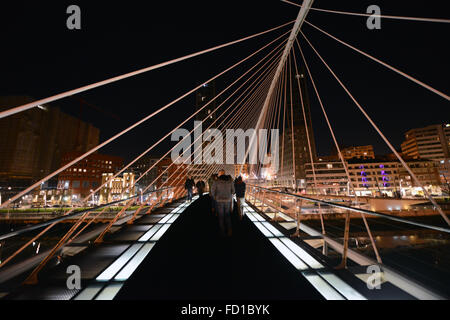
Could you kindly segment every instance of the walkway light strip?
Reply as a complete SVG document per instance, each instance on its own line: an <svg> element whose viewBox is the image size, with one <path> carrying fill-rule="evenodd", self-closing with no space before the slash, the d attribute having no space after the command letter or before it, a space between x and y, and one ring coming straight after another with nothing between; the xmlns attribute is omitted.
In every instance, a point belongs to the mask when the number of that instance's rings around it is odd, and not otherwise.
<svg viewBox="0 0 450 320"><path fill-rule="evenodd" d="M269 239L272 243L285 258L295 267L299 270L303 271L308 269L308 266L305 264L277 238L269 238Z"/></svg>
<svg viewBox="0 0 450 320"><path fill-rule="evenodd" d="M249 219L253 222L257 222L258 220L254 217L252 213L248 211L245 212Z"/></svg>
<svg viewBox="0 0 450 320"><path fill-rule="evenodd" d="M151 241L158 241L170 227L172 225L168 224L164 224L158 231L151 239Z"/></svg>
<svg viewBox="0 0 450 320"><path fill-rule="evenodd" d="M103 284L97 283L93 283L95 284L90 285L87 287L73 299L76 300L80 300L85 301L94 299L94 298L97 294L103 287Z"/></svg>
<svg viewBox="0 0 450 320"><path fill-rule="evenodd" d="M146 242L160 229L162 225L160 224L156 224L148 231L137 241L142 242Z"/></svg>
<svg viewBox="0 0 450 320"><path fill-rule="evenodd" d="M115 297L122 287L124 283L116 282L117 283L112 283L106 286L95 299L96 300L111 300Z"/></svg>
<svg viewBox="0 0 450 320"><path fill-rule="evenodd" d="M263 226L261 222L254 222L254 224L264 235L265 236L268 238L273 238L274 236L270 231Z"/></svg>
<svg viewBox="0 0 450 320"><path fill-rule="evenodd" d="M269 222L267 221L261 223L275 236L278 237L284 237L284 235Z"/></svg>
<svg viewBox="0 0 450 320"><path fill-rule="evenodd" d="M287 238L281 238L280 240L292 251L307 264L312 268L315 269L320 269L325 267L315 259L291 240Z"/></svg>
<svg viewBox="0 0 450 320"><path fill-rule="evenodd" d="M127 249L124 253L96 278L97 282L87 287L76 296L73 300L92 300L98 294L95 300L113 300L124 284L148 255L155 244L170 227L172 224L189 205L185 203L172 210L172 213L166 215L161 221L154 225L134 244ZM101 283L111 281L114 276L114 281L106 285Z"/></svg>
<svg viewBox="0 0 450 320"><path fill-rule="evenodd" d="M168 224L171 224L175 222L180 216L180 214L175 214L168 222Z"/></svg>
<svg viewBox="0 0 450 320"><path fill-rule="evenodd" d="M368 300L342 280L334 274L331 273L323 270L319 270L318 273L328 282L343 295L346 299L351 300Z"/></svg>
<svg viewBox="0 0 450 320"><path fill-rule="evenodd" d="M302 274L314 287L321 294L328 300L345 300L343 296L342 296L324 280L318 275L306 272L302 272Z"/></svg>
<svg viewBox="0 0 450 320"><path fill-rule="evenodd" d="M134 244L126 250L119 258L104 271L95 279L98 281L108 281L112 279L117 273L134 255L142 246L142 244Z"/></svg>
<svg viewBox="0 0 450 320"><path fill-rule="evenodd" d="M253 223L269 240L282 255L295 267L301 271L306 271L312 269L316 270L320 275L311 272L302 272L302 274L316 289L321 294L328 300L344 300L345 298L351 300L368 300L334 274L324 270L326 268L308 253L294 242L285 236L268 221L246 204L244 207L244 211L249 218ZM258 218L265 220L261 223Z"/></svg>
<svg viewBox="0 0 450 320"><path fill-rule="evenodd" d="M146 243L138 252L127 264L114 279L117 281L126 281L132 274L142 262L151 250L154 247L155 243Z"/></svg>
<svg viewBox="0 0 450 320"><path fill-rule="evenodd" d="M167 214L163 219L158 222L158 224L166 224L169 219L172 218L173 214L171 213L172 214Z"/></svg>

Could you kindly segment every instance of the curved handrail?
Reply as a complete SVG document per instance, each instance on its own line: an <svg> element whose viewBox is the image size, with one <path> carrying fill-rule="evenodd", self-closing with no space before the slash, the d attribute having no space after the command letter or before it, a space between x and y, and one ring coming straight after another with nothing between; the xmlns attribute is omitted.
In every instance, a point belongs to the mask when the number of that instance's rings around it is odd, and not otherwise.
<svg viewBox="0 0 450 320"><path fill-rule="evenodd" d="M48 220L44 222L40 223L11 232L1 235L0 236L0 241L11 238L15 236L29 232L43 227L75 217L83 214L87 212L96 210L111 206L115 204L120 203L126 200L129 200L141 197L141 193L137 195L124 200L119 200L88 209L71 213L71 214L57 218ZM151 193L172 189L175 187L167 187L164 188L147 192L143 195L153 194Z"/></svg>
<svg viewBox="0 0 450 320"><path fill-rule="evenodd" d="M445 228L413 221L397 217L391 215L368 210L364 209L351 207L344 205L307 197L299 195L276 190L274 190L254 185L247 184L248 186L253 187L272 192L287 195L298 198L300 199L332 206L338 208L352 211L369 215L376 216L403 223L421 227L446 233L450 233L450 229Z"/></svg>

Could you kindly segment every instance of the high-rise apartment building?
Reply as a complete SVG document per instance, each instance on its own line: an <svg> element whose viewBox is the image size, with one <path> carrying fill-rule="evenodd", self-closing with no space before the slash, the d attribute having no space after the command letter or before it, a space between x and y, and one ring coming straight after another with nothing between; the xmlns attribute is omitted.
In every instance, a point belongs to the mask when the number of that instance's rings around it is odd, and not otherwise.
<svg viewBox="0 0 450 320"><path fill-rule="evenodd" d="M305 164L311 162L308 142L306 128L307 127L310 141L313 160L317 161L315 142L311 118L309 97L307 90L307 84L303 68L300 68L300 74L291 73L290 78L288 75L288 83L292 80L292 100L288 89L286 104L286 117L285 126L282 134L280 134L280 152L279 154L280 168L277 178L281 185L300 188L306 188L306 179ZM306 121L307 126L305 127L305 122L298 88L297 79L300 79L300 84L301 92L305 109Z"/></svg>
<svg viewBox="0 0 450 320"><path fill-rule="evenodd" d="M450 158L450 124L443 125L439 124L440 125L432 125L422 128L418 128L412 129L406 132L405 135L406 140L402 143L401 148L404 155L415 159L422 158L434 160L441 160L446 158Z"/></svg>

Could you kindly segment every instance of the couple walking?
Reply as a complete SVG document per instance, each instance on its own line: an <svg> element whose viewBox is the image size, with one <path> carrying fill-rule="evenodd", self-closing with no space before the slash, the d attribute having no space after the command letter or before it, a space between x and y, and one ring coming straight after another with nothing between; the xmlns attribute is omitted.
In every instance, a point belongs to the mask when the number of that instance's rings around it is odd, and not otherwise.
<svg viewBox="0 0 450 320"><path fill-rule="evenodd" d="M219 224L222 235L226 235L231 236L232 234L231 217L233 205L233 196L235 193L238 200L238 209L240 213L240 217L242 220L243 214L242 206L244 202L245 192L245 184L239 176L234 183L230 175L225 175L225 170L220 170L217 179L214 179L211 184L210 194L213 203L213 207L217 212L219 220Z"/></svg>

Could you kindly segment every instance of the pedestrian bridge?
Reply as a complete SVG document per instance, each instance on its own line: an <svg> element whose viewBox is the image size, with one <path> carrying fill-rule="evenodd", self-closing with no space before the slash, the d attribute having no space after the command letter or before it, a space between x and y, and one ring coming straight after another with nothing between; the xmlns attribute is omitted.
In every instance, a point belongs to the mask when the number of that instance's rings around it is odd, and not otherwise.
<svg viewBox="0 0 450 320"><path fill-rule="evenodd" d="M217 218L211 212L210 197L205 195L191 204L182 199L161 207L148 214L139 214L132 225L118 219L110 233L106 234L101 243L86 242L71 244L65 248L84 248L81 252L65 258L57 266L49 266L40 273L38 285L19 285L28 273L18 275L2 283L3 299L12 300L36 299L65 300L226 300L256 299L261 300L341 300L445 298L405 278L399 289L399 280L389 281L387 274L382 274L380 289L369 290L366 280L373 274L367 271L367 266L356 266L339 270L333 267L333 261L309 245L306 240L314 238L305 234L299 237L291 237L293 232L278 223L249 203L244 206L245 218L240 222L235 206L233 214L233 236L224 238L220 236ZM81 288L68 289L68 266L78 266L81 271ZM0 282L5 273L8 269L0 271Z"/></svg>

